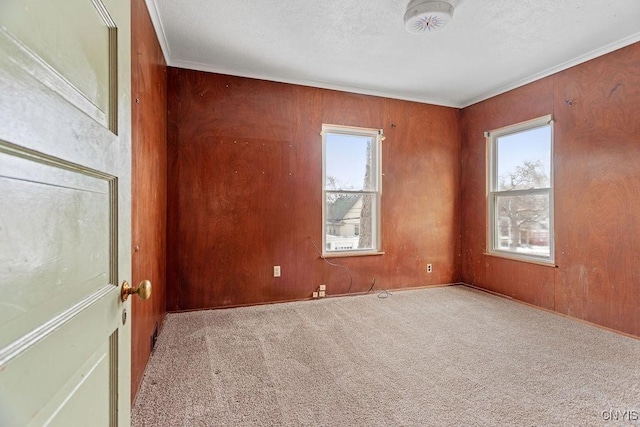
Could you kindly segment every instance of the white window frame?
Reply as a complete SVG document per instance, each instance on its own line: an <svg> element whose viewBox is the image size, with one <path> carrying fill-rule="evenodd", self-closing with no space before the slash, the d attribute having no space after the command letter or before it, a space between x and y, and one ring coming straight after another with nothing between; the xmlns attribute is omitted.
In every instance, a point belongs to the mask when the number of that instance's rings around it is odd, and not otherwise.
<svg viewBox="0 0 640 427"><path fill-rule="evenodd" d="M554 138L553 119L551 114L491 131L485 133L487 144L487 242L487 254L495 256L546 265L555 265L554 210ZM550 166L549 187L531 189L498 191L498 157L497 140L501 137L534 129L550 125ZM548 194L549 202L549 256L519 253L507 250L501 249L499 245L498 226L496 219L496 206L499 196L518 195L522 196Z"/></svg>
<svg viewBox="0 0 640 427"><path fill-rule="evenodd" d="M382 174L381 144L384 139L383 129L378 129L326 124L322 124L322 139L322 257L337 257L384 254L381 250L381 218ZM328 193L347 193L369 195L373 196L375 200L375 210L372 214L372 247L363 249L333 250L327 252L326 225L327 206L326 202ZM372 149L371 177L373 189L369 191L339 190L327 190L326 185L326 134L339 134L366 137L371 137L374 142Z"/></svg>

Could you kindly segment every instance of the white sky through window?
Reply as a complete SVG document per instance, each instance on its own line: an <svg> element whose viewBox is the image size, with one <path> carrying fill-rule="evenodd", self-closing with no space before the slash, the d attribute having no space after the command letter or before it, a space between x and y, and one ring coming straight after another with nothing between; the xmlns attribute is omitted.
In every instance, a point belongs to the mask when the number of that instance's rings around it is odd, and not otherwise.
<svg viewBox="0 0 640 427"><path fill-rule="evenodd" d="M547 177L550 177L551 165L550 166L551 150L551 125L541 127L499 137L498 142L499 147L498 152L498 176L505 175L515 172L517 166L522 166L524 161L541 161Z"/></svg>
<svg viewBox="0 0 640 427"><path fill-rule="evenodd" d="M367 143L371 141L371 137L348 135L330 133L326 135L325 157L326 155L326 170L327 182L329 177L335 178L336 184L343 187L339 189L363 190L365 173L367 161ZM329 181L325 184L329 187Z"/></svg>

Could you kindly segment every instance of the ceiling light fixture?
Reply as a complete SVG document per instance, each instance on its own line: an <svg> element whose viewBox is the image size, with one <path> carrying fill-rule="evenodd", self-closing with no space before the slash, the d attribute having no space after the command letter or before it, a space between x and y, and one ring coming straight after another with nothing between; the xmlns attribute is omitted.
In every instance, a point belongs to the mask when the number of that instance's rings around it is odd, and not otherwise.
<svg viewBox="0 0 640 427"><path fill-rule="evenodd" d="M419 34L433 32L437 31L446 26L452 18L454 10L453 5L445 1L418 1L410 2L404 17L405 27L407 31L413 34Z"/></svg>

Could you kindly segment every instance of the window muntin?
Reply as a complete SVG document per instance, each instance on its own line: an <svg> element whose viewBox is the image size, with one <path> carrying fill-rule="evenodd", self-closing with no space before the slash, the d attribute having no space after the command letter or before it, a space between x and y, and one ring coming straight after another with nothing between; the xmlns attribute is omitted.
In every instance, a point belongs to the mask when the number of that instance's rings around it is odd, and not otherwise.
<svg viewBox="0 0 640 427"><path fill-rule="evenodd" d="M488 133L489 152L488 231L488 250L491 254L532 261L552 263L554 258L553 223L553 153L553 132L551 116L546 116L493 131Z"/></svg>
<svg viewBox="0 0 640 427"><path fill-rule="evenodd" d="M382 138L382 130L330 125L323 125L323 242L324 254L338 254L379 252L380 246L379 226L380 214L380 145Z"/></svg>

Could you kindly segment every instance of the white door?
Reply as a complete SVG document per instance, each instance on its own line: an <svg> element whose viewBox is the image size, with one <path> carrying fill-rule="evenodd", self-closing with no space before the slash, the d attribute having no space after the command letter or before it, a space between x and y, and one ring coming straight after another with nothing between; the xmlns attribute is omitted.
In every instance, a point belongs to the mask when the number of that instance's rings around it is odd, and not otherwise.
<svg viewBox="0 0 640 427"><path fill-rule="evenodd" d="M0 426L49 425L72 426L127 426L130 422L130 299L123 303L119 298L121 282L130 279L130 0L0 0Z"/></svg>

